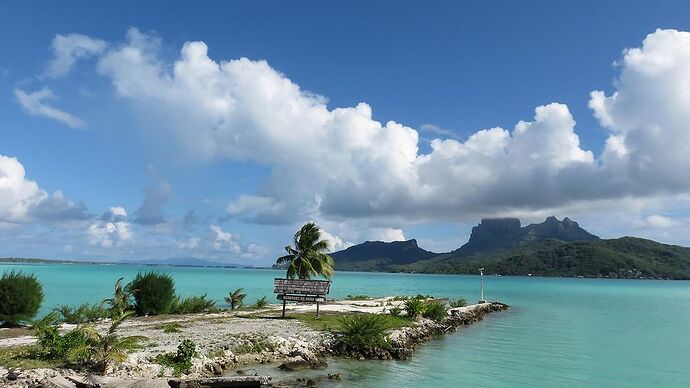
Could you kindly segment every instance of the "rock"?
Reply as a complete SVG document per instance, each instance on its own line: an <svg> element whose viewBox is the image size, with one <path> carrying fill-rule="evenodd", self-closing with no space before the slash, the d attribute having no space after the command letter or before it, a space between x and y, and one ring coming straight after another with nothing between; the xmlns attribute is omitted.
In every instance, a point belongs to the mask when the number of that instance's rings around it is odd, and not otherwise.
<svg viewBox="0 0 690 388"><path fill-rule="evenodd" d="M162 379L139 379L122 386L115 386L111 388L113 388L170 388L170 387L167 381ZM110 388L111 386L106 387Z"/></svg>
<svg viewBox="0 0 690 388"><path fill-rule="evenodd" d="M280 369L288 371L297 371L311 368L312 364L300 357L294 358L283 363L279 367Z"/></svg>
<svg viewBox="0 0 690 388"><path fill-rule="evenodd" d="M328 380L341 381L341 374L339 373L335 373L333 374L328 374L327 378Z"/></svg>
<svg viewBox="0 0 690 388"><path fill-rule="evenodd" d="M68 380L62 376L56 376L51 378L47 379L42 382L43 387L48 388L77 388L76 384Z"/></svg>
<svg viewBox="0 0 690 388"><path fill-rule="evenodd" d="M315 380L309 379L306 383L306 387L316 387L316 385L314 381Z"/></svg>
<svg viewBox="0 0 690 388"><path fill-rule="evenodd" d="M215 363L211 363L211 370L213 374L218 376L222 375L223 371L223 369L219 363L213 362Z"/></svg>
<svg viewBox="0 0 690 388"><path fill-rule="evenodd" d="M15 381L19 378L19 374L13 370L9 370L6 375L6 379L10 381Z"/></svg>
<svg viewBox="0 0 690 388"><path fill-rule="evenodd" d="M210 388L219 387L264 386L269 384L270 377L264 376L244 376L242 377L237 376L233 377L221 377L209 378L187 379L174 379L168 380L169 387L176 388L196 388L201 387Z"/></svg>

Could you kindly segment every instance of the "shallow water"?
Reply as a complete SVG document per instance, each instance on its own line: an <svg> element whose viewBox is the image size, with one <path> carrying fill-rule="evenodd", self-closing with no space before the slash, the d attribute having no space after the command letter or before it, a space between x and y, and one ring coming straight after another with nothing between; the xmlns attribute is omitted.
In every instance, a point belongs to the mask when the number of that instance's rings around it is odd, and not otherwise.
<svg viewBox="0 0 690 388"><path fill-rule="evenodd" d="M486 277L486 298L511 304L511 310L490 315L483 321L421 346L410 361L332 361L327 371L315 371L316 377L340 371L345 379L341 384L324 381L324 385L373 387L436 386L512 387L519 386L598 386L609 387L690 386L690 282L680 281L573 279L506 277ZM56 305L99 301L110 294L115 280L122 275L128 281L139 271L153 268L136 266L52 264L48 265L0 265L0 270L14 268L35 273L43 283L46 296L43 313ZM333 280L331 297L344 297L348 294L395 295L424 293L442 297L466 297L469 301L478 298L478 276L359 273L338 272ZM264 270L157 267L174 276L178 293L185 295L206 293L220 303L229 290L245 287L249 304L263 295L272 297L272 279L283 275L282 271Z"/></svg>

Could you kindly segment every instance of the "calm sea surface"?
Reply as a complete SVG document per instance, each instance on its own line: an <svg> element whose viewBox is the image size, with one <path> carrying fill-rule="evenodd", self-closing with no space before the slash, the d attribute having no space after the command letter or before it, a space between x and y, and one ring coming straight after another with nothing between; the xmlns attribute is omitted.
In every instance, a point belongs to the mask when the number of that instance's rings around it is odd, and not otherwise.
<svg viewBox="0 0 690 388"><path fill-rule="evenodd" d="M486 297L491 300L499 300L512 306L510 310L491 315L483 321L421 346L410 361L401 362L355 361L333 361L328 369L344 373L344 381L338 386L391 387L469 386L476 387L556 386L603 387L675 387L690 386L690 282L502 277L486 277ZM114 281L121 276L129 281L137 272L151 267L61 264L57 265L0 265L0 271L13 268L35 273L43 283L46 296L42 313L57 305L99 301L111 294ZM395 295L424 293L442 297L465 297L469 300L478 299L478 276L359 273L339 272L334 276L331 297L343 297L348 294ZM206 293L220 302L229 291L241 287L245 288L250 303L264 295L272 297L272 279L283 275L283 271L259 270L158 267L174 276L178 293L185 295Z"/></svg>

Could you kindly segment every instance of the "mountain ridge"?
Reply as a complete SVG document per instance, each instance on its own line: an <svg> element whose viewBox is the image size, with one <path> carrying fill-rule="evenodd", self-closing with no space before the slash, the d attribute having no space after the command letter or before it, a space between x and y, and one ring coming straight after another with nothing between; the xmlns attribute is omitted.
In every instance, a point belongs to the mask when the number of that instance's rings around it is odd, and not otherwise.
<svg viewBox="0 0 690 388"><path fill-rule="evenodd" d="M560 221L554 217L548 217L544 222L521 226L520 219L514 218L484 219L474 227L467 243L450 252L438 254L419 248L415 239L402 242L386 243L369 241L332 254L337 270L442 273L477 273L479 268L485 268L485 272L503 275L521 275L587 277L674 279L690 279L690 248L660 243L652 240L630 237L614 239L601 239L580 227L578 223L567 217ZM396 243L415 247L406 251L392 252L386 248L397 247ZM366 250L373 245L378 248L375 254Z"/></svg>

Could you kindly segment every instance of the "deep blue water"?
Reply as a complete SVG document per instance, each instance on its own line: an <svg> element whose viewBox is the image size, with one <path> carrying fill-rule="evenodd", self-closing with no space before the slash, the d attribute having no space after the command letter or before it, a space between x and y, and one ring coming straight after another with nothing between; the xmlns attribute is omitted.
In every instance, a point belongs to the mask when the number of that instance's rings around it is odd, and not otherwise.
<svg viewBox="0 0 690 388"><path fill-rule="evenodd" d="M483 321L421 346L409 362L336 362L332 364L347 377L340 386L394 387L411 386L425 387L432 386L511 387L521 386L640 387L660 386L673 387L690 386L690 282L680 281L573 279L522 277L486 277L486 298L511 304L511 310L491 315ZM0 269L18 268L36 274L43 283L46 296L43 313L56 305L99 301L111 294L114 281L122 275L129 281L138 271L152 269L146 266L45 265L0 265ZM479 280L476 276L365 273L339 272L334 276L331 297L343 297L349 294L386 295L410 295L420 293L443 297L462 297L473 300L478 298ZM178 292L183 295L206 293L220 302L229 291L241 287L245 288L249 304L263 295L272 297L272 279L283 275L283 271L263 270L162 267L156 269L173 274Z"/></svg>

